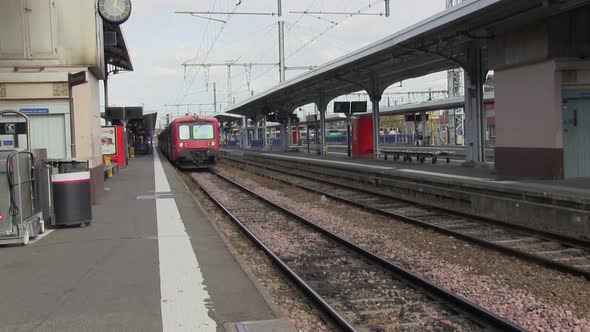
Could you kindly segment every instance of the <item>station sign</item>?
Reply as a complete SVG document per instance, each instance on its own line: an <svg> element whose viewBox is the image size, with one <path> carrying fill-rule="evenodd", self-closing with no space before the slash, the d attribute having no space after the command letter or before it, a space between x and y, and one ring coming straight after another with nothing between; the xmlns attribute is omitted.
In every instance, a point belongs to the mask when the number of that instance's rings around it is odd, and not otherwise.
<svg viewBox="0 0 590 332"><path fill-rule="evenodd" d="M405 121L408 122L419 122L423 121L423 117L422 114L412 114L408 115L405 115ZM425 114L424 119L424 121L428 121L429 119L429 115L427 114Z"/></svg>
<svg viewBox="0 0 590 332"><path fill-rule="evenodd" d="M367 102L351 102L351 114L360 113L366 113L367 111Z"/></svg>
<svg viewBox="0 0 590 332"><path fill-rule="evenodd" d="M86 76L86 72L84 71L82 71L77 73L68 75L69 79L69 83L71 87L87 83Z"/></svg>
<svg viewBox="0 0 590 332"><path fill-rule="evenodd" d="M106 119L110 121L113 120L124 120L125 118L125 108L123 107L108 107L105 112Z"/></svg>
<svg viewBox="0 0 590 332"><path fill-rule="evenodd" d="M27 134L27 124L24 122L18 122L14 123L2 123L0 126L0 135L16 135Z"/></svg>
<svg viewBox="0 0 590 332"><path fill-rule="evenodd" d="M26 114L49 114L49 109L47 108L24 108L19 110L21 111L19 112Z"/></svg>
<svg viewBox="0 0 590 332"><path fill-rule="evenodd" d="M125 107L125 119L129 120L138 119L143 119L143 107Z"/></svg>
<svg viewBox="0 0 590 332"><path fill-rule="evenodd" d="M349 117L353 114L358 113L365 113L367 110L367 103L365 102L334 102L334 113L340 113L344 114L348 117Z"/></svg>

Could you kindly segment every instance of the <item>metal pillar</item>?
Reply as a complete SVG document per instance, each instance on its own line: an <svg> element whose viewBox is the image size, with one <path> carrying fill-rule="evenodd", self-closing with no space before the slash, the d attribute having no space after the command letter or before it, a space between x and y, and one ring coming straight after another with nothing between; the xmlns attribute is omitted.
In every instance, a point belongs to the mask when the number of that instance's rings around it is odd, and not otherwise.
<svg viewBox="0 0 590 332"><path fill-rule="evenodd" d="M284 35L284 21L279 21L278 23L279 37L279 63L280 81L281 83L285 81L285 52L284 47L285 49L284 40L285 36Z"/></svg>
<svg viewBox="0 0 590 332"><path fill-rule="evenodd" d="M254 125L254 129L253 138L254 140L258 140L259 138L259 117L257 114L253 119Z"/></svg>
<svg viewBox="0 0 590 332"><path fill-rule="evenodd" d="M486 128L483 98L483 84L485 80L486 71L484 69L482 59L482 50L478 47L471 47L468 51L468 63L469 67L465 72L465 133L466 161L477 164L485 163L485 134Z"/></svg>
<svg viewBox="0 0 590 332"><path fill-rule="evenodd" d="M376 74L373 74L371 80L371 85L365 89L369 96L372 103L372 109L373 131L374 159L379 159L380 153L380 131L379 102L381 101L384 90L381 88Z"/></svg>
<svg viewBox="0 0 590 332"><path fill-rule="evenodd" d="M286 125L285 123L281 123L280 129L281 145L281 152L284 152L285 150L285 141Z"/></svg>
<svg viewBox="0 0 590 332"><path fill-rule="evenodd" d="M390 16L390 0L385 0L385 16L388 17Z"/></svg>
<svg viewBox="0 0 590 332"><path fill-rule="evenodd" d="M266 116L263 116L263 148L266 148L267 142L267 134L268 136L267 129L267 120Z"/></svg>
<svg viewBox="0 0 590 332"><path fill-rule="evenodd" d="M426 118L426 113L422 112L424 113L419 114L421 115L422 123L422 127L421 132L422 130L423 141L422 139L423 146L428 146L429 144L429 142L427 142L427 128L428 124Z"/></svg>
<svg viewBox="0 0 590 332"><path fill-rule="evenodd" d="M282 15L282 0L278 0L278 16L281 17Z"/></svg>
<svg viewBox="0 0 590 332"><path fill-rule="evenodd" d="M320 140L320 154L323 156L327 155L325 138L326 140L326 118L327 106L329 101L321 91L317 102L315 103L320 115L320 134L319 132Z"/></svg>
<svg viewBox="0 0 590 332"><path fill-rule="evenodd" d="M288 113L287 116L287 137L286 141L287 143L287 147L289 147L293 144L292 139L292 128L291 117L291 113Z"/></svg>
<svg viewBox="0 0 590 332"><path fill-rule="evenodd" d="M381 95L377 96L371 96L372 107L373 129L374 156L374 159L379 159L380 149L380 137L379 132L380 126L379 107L379 103L381 99Z"/></svg>
<svg viewBox="0 0 590 332"><path fill-rule="evenodd" d="M106 113L106 108L107 110L109 104L108 91L108 75L106 75L104 81L103 80L104 88L104 95L105 111Z"/></svg>
<svg viewBox="0 0 590 332"><path fill-rule="evenodd" d="M247 133L247 121L246 117L242 116L242 122L240 130L240 143L241 149L245 149L246 145Z"/></svg>

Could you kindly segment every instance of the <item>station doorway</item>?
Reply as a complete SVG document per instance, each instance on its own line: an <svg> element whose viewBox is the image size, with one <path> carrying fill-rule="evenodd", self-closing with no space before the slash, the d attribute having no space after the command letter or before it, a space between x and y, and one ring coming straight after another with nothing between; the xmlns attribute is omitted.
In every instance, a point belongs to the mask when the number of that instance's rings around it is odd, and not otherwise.
<svg viewBox="0 0 590 332"><path fill-rule="evenodd" d="M566 99L564 106L564 117L563 121L564 143L564 178L590 177L590 92L587 98Z"/></svg>

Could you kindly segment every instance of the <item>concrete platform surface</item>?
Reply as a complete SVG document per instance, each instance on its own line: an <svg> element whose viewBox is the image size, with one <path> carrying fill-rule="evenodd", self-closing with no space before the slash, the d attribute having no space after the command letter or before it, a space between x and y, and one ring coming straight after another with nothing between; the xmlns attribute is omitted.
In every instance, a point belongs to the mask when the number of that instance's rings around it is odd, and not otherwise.
<svg viewBox="0 0 590 332"><path fill-rule="evenodd" d="M465 167L458 163L445 164L440 162L434 165L427 161L423 164L388 160L374 160L370 158L349 158L345 155L333 154L326 156L320 156L315 153L308 154L307 151L299 152L258 151L254 150L243 151L236 149L222 149L228 153L255 153L273 155L293 158L294 162L298 158L337 163L343 166L357 167L359 171L364 167L386 173L412 177L429 178L444 181L452 181L495 186L494 189L510 189L559 195L570 196L590 201L590 178L580 178L564 180L545 180L499 176L495 174L493 166L475 168L471 167Z"/></svg>
<svg viewBox="0 0 590 332"><path fill-rule="evenodd" d="M58 229L42 239L25 247L0 247L0 331L225 331L224 324L231 322L267 320L276 318L271 309L225 246L172 168L164 159L162 164L157 156L147 156L132 159L129 166L105 183L108 189L98 205L93 208L93 223L90 227Z"/></svg>

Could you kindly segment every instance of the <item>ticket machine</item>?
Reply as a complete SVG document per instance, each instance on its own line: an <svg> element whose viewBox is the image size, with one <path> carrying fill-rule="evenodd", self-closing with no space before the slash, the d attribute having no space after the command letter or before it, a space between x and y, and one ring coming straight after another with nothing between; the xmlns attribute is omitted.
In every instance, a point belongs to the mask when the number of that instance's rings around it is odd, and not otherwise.
<svg viewBox="0 0 590 332"><path fill-rule="evenodd" d="M29 141L29 126L28 117L22 113L14 111L4 111L0 113L0 151L25 150L30 150Z"/></svg>

